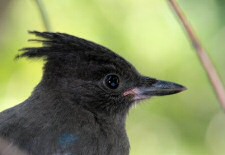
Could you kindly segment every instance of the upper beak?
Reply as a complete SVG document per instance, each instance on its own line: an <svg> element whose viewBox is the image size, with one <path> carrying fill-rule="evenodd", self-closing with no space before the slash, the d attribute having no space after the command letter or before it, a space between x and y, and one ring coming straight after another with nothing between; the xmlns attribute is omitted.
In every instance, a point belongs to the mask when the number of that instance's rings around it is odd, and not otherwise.
<svg viewBox="0 0 225 155"><path fill-rule="evenodd" d="M164 81L162 81L158 80L158 81L149 87L140 88L140 90L142 93L142 95L153 96L161 96L175 94L183 91L186 90L186 87L182 86L182 85L170 82Z"/></svg>
<svg viewBox="0 0 225 155"><path fill-rule="evenodd" d="M125 92L124 93L123 95L125 96L130 95L128 96L133 96L133 99L136 100L140 100L152 97L153 96L162 96L174 94L181 92L187 89L183 86L175 83L164 81L158 80L154 80L154 82L151 81L151 78L149 83L145 83L141 86L140 87L136 87ZM147 81L149 81L148 79ZM152 84L149 84L150 83Z"/></svg>

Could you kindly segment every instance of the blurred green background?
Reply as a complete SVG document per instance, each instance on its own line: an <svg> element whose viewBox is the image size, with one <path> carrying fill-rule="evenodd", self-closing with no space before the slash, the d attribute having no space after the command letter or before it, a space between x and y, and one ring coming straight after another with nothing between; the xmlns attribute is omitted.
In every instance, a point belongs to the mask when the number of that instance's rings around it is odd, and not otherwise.
<svg viewBox="0 0 225 155"><path fill-rule="evenodd" d="M160 79L177 82L184 85L189 89L186 92L168 97L154 98L139 105L130 111L127 124L127 129L131 145L131 155L220 155L225 154L225 115L221 109L218 102L194 51L191 46L182 28L165 0L68 0L64 1L60 0L45 0L44 4L46 8L53 31L64 32L91 40L106 46L113 50L131 62L142 74ZM33 37L28 35L27 30L34 30L44 31L43 24L38 9L34 0L0 0L0 111L13 106L25 100L30 94L41 78L42 72L43 61L39 60L35 61L23 59L14 62L14 58L20 48L33 45L26 40ZM225 35L225 0L180 0L179 3L184 10L199 36L216 66L224 82L225 82L225 45L224 41Z"/></svg>

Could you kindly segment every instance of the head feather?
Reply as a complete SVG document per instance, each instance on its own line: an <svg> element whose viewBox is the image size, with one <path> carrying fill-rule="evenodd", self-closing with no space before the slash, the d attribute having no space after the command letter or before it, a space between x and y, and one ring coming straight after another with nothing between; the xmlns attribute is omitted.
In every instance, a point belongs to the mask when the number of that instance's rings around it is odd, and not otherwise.
<svg viewBox="0 0 225 155"><path fill-rule="evenodd" d="M16 58L24 57L33 58L39 58L46 57L44 58L55 57L62 57L67 55L68 54L76 54L76 52L83 52L81 51L89 52L93 51L94 52L103 52L110 53L112 52L108 49L100 45L90 41L77 37L63 33L40 32L37 31L29 31L30 34L34 34L41 39L31 39L27 41L31 41L40 42L43 44L43 47L33 47L25 48L21 49L22 53L18 55L17 56Z"/></svg>

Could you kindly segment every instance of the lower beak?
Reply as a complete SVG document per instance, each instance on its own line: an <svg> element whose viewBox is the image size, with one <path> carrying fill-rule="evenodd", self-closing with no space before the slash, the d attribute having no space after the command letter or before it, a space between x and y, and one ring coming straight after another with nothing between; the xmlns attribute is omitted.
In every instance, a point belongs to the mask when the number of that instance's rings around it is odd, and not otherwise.
<svg viewBox="0 0 225 155"><path fill-rule="evenodd" d="M175 83L164 81L156 80L156 82L151 85L147 86L143 86L134 88L123 93L125 94L122 95L127 96L133 96L133 99L136 100L140 100L149 98L153 96L162 96L175 94L183 91L187 89L183 86Z"/></svg>

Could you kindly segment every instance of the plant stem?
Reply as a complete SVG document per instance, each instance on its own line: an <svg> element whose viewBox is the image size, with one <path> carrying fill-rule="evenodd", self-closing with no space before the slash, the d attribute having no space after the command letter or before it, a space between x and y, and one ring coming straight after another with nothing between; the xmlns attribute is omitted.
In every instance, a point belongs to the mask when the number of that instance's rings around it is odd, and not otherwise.
<svg viewBox="0 0 225 155"><path fill-rule="evenodd" d="M208 78L212 85L219 101L224 110L225 110L225 92L222 81L221 80L215 68L215 67L210 58L207 54L196 34L193 29L191 25L188 21L179 5L176 0L168 0L170 5L171 5L176 14L179 18L188 34L189 37L194 47L202 65L205 70L207 74Z"/></svg>
<svg viewBox="0 0 225 155"><path fill-rule="evenodd" d="M48 17L47 12L42 1L43 0L35 0L36 3L42 19L44 27L46 31L50 31L51 29L50 23Z"/></svg>

